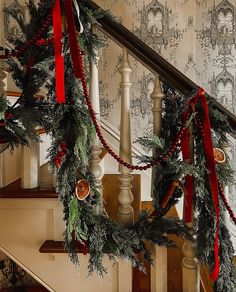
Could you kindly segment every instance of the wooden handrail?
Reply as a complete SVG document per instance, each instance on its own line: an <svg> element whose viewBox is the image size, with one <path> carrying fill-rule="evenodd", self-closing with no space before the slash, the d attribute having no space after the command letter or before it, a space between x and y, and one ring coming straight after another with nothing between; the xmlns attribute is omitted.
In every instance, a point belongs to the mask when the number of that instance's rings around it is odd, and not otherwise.
<svg viewBox="0 0 236 292"><path fill-rule="evenodd" d="M107 34L116 42L128 49L130 54L140 61L143 65L155 73L156 72L167 81L170 85L178 90L182 93L188 95L195 92L199 86L196 84L161 56L125 27L121 24L116 21L109 15L104 15L98 22L102 25L97 27L103 30ZM208 99L211 99L217 109L227 116L230 124L233 129L236 130L236 116L228 110L220 103L214 98L207 94ZM86 0L85 2L88 8L96 10L102 8L90 0Z"/></svg>

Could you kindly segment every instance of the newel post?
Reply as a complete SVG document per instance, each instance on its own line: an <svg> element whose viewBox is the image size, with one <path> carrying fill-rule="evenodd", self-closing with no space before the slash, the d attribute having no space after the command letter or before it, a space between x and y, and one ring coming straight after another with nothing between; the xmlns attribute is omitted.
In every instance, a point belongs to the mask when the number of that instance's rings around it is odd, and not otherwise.
<svg viewBox="0 0 236 292"><path fill-rule="evenodd" d="M121 92L121 113L120 136L120 149L119 154L121 159L129 163L132 163L131 133L130 116L130 109L131 87L132 85L131 80L131 76L132 70L128 58L128 50L125 48L123 48L123 54L122 63L119 71L121 75L121 80L120 84ZM118 219L122 224L126 226L132 224L134 219L134 211L132 205L133 200L133 196L131 191L132 185L132 178L131 171L120 163L119 168L119 172L121 173L119 176L120 186L120 192L118 198L120 205L118 211Z"/></svg>
<svg viewBox="0 0 236 292"><path fill-rule="evenodd" d="M157 292L155 291L163 292L167 292L167 248L158 246L154 244L152 250L153 259L153 263L154 263L151 267L151 292ZM153 91L150 95L153 103L152 111L153 113L153 134L159 136L161 131L162 111L162 102L164 95L161 88L160 79L159 75L155 74L154 86ZM153 181L155 177L155 168L153 168L152 173L152 184L153 186ZM157 153L153 153L154 159L156 154ZM152 193L154 190L152 186Z"/></svg>

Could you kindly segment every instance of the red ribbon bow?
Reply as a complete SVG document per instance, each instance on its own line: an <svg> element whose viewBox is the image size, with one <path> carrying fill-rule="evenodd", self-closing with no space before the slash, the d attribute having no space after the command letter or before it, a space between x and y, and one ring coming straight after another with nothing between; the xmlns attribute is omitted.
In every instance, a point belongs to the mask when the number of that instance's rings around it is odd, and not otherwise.
<svg viewBox="0 0 236 292"><path fill-rule="evenodd" d="M214 244L214 253L215 265L211 275L212 280L215 282L219 275L220 270L219 253L219 203L218 186L214 155L213 148L211 133L211 128L209 116L209 112L205 92L200 86L196 96L190 100L190 104L195 106L198 101L200 102L204 110L203 129L204 134L202 138L203 142L207 168L209 172L209 183L211 191L212 198L215 210L216 220L216 228ZM188 195L185 201L185 211L184 218L186 223L192 221L192 210L193 188L193 176L187 176L185 180L185 186L187 190ZM190 142L188 129L186 128L182 137L181 146L184 160L190 160L190 155L189 142Z"/></svg>
<svg viewBox="0 0 236 292"><path fill-rule="evenodd" d="M64 103L66 102L65 98L64 77L64 58L62 54L62 22L61 13L60 0L55 0L55 2L52 13L53 17L54 42L55 62L56 87L56 92L57 102L60 103Z"/></svg>
<svg viewBox="0 0 236 292"><path fill-rule="evenodd" d="M64 75L64 58L62 54L62 22L61 13L60 0L55 0L55 1L52 13L53 17L54 41L55 60L56 70L56 92L57 102L62 103L66 102L65 96ZM65 10L68 28L69 40L71 56L72 61L74 70L74 74L76 78L82 78L81 63L81 54L77 39L77 37L73 13L72 0L65 0Z"/></svg>

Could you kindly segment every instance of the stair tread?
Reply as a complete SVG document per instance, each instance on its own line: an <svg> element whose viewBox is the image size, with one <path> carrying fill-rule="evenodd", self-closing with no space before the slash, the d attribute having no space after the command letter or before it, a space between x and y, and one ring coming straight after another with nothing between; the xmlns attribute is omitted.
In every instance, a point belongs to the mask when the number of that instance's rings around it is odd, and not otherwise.
<svg viewBox="0 0 236 292"><path fill-rule="evenodd" d="M55 189L50 189L44 190L39 188L31 189L22 189L21 186L21 181L19 178L18 180L10 184L5 187L0 189L0 198L46 198L57 198L57 193L56 195Z"/></svg>
<svg viewBox="0 0 236 292"><path fill-rule="evenodd" d="M63 241L46 240L42 245L39 250L42 253L66 253L67 251L65 250L64 243Z"/></svg>
<svg viewBox="0 0 236 292"><path fill-rule="evenodd" d="M46 240L42 245L39 250L40 253L68 253L64 246L64 241L58 241L50 240ZM76 247L77 253L84 253L85 251L81 244L75 243Z"/></svg>

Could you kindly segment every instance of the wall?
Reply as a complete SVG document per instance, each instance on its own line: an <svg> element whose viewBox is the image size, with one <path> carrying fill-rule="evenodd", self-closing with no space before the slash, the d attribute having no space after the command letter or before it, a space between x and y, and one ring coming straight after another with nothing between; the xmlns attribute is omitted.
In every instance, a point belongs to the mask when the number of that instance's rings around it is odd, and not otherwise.
<svg viewBox="0 0 236 292"><path fill-rule="evenodd" d="M236 30L236 1L229 1L197 0L199 1L188 0L162 1L152 0L139 1L137 0L124 1L111 0L113 1L98 0L97 2L103 7L112 11L121 21L126 26L146 43L159 53L190 78L208 91L219 100L224 103L227 108L235 113L236 111L235 74L236 61L234 57L236 54L236 40L234 35ZM105 69L111 71L104 76L108 78L113 77L119 63L119 59L109 63L109 68L106 59L109 59L104 52L101 60L103 64L105 58ZM109 116L109 110L113 107L109 107L104 110L104 116ZM138 77L140 82L143 77L143 69L141 68ZM136 96L139 94L135 88L134 95ZM102 86L107 82L102 81ZM112 102L115 98L111 96ZM103 68L102 63L99 67ZM136 71L136 63L134 69Z"/></svg>
<svg viewBox="0 0 236 292"><path fill-rule="evenodd" d="M121 262L114 265L105 255L103 263L108 270L108 275L102 279L95 272L92 277L88 277L88 256L80 254L80 267L78 271L69 259L67 253L45 254L39 253L39 249L45 240L63 240L63 233L65 229L63 218L63 213L61 203L56 199L42 198L38 199L35 198L31 199L0 199L0 252L2 251L30 275L38 282L46 287L49 291L62 292L103 292L128 291L119 288L122 283L119 280L120 266ZM127 281L127 276L122 280Z"/></svg>

